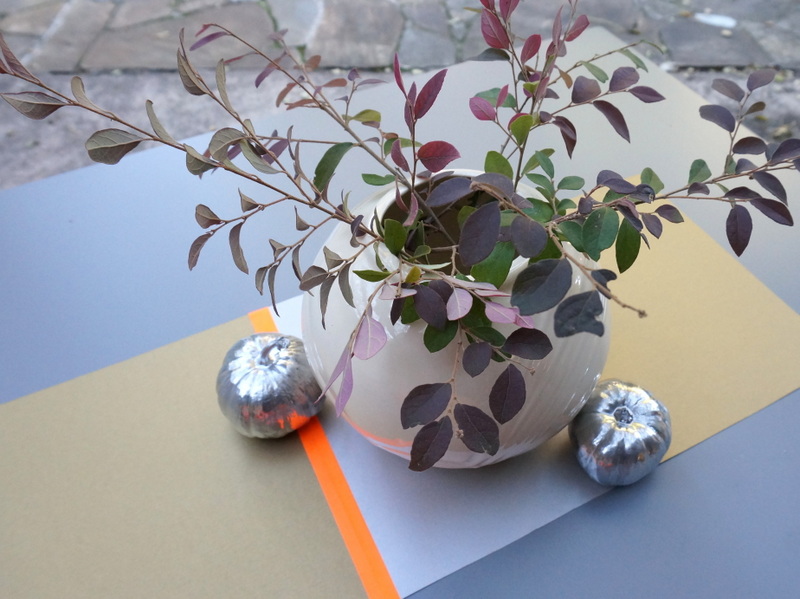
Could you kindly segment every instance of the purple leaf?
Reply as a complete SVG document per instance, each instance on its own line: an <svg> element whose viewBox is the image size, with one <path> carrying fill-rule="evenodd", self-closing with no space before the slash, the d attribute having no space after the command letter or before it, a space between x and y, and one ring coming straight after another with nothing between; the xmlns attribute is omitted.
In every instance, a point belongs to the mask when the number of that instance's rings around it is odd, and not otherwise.
<svg viewBox="0 0 800 599"><path fill-rule="evenodd" d="M403 82L401 69L399 61L399 57L397 53L395 53L393 64L393 71L396 83L398 87L403 93L405 96L406 92L405 87Z"/></svg>
<svg viewBox="0 0 800 599"><path fill-rule="evenodd" d="M577 132L572 122L561 116L556 116L551 121L560 129L568 155L571 158L577 142Z"/></svg>
<svg viewBox="0 0 800 599"><path fill-rule="evenodd" d="M538 329L520 328L511 333L506 340L505 344L501 348L501 350L519 357L523 359L536 360L540 360L544 358L552 351L553 347L549 337L542 331Z"/></svg>
<svg viewBox="0 0 800 599"><path fill-rule="evenodd" d="M407 172L409 171L409 166L407 161L403 155L402 150L401 143L400 139L396 139L392 145L390 152L391 158L399 168Z"/></svg>
<svg viewBox="0 0 800 599"><path fill-rule="evenodd" d="M737 256L741 256L749 242L752 231L752 220L750 215L746 208L740 204L735 204L731 210L726 221L726 234L731 247Z"/></svg>
<svg viewBox="0 0 800 599"><path fill-rule="evenodd" d="M529 218L520 215L513 220L510 226L510 233L512 242L519 255L526 258L531 258L537 256L546 246L548 239L547 232L541 224Z"/></svg>
<svg viewBox="0 0 800 599"><path fill-rule="evenodd" d="M522 315L535 314L552 308L562 300L571 286L572 282L572 269L567 259L547 259L530 264L517 276L512 289L511 304L517 307Z"/></svg>
<svg viewBox="0 0 800 599"><path fill-rule="evenodd" d="M346 385L344 379L336 399L336 407L337 415L340 415L352 391L352 355L349 343L345 348L332 372L326 385L322 391L321 396L326 394L336 380L344 373L349 370L350 372L348 384Z"/></svg>
<svg viewBox="0 0 800 599"><path fill-rule="evenodd" d="M741 199L752 200L760 197L759 193L747 187L743 186L738 186L731 189L724 194L724 197L728 198Z"/></svg>
<svg viewBox="0 0 800 599"><path fill-rule="evenodd" d="M793 138L782 141L769 158L769 162L773 164L787 160L792 160L800 157L800 139Z"/></svg>
<svg viewBox="0 0 800 599"><path fill-rule="evenodd" d="M470 267L488 257L494 248L499 236L501 216L499 204L493 201L484 205L468 216L463 225L459 245L459 254L465 266Z"/></svg>
<svg viewBox="0 0 800 599"><path fill-rule="evenodd" d="M707 184L700 182L694 182L689 186L688 191L689 194L700 194L707 195L711 192Z"/></svg>
<svg viewBox="0 0 800 599"><path fill-rule="evenodd" d="M745 95L744 91L736 82L726 79L718 78L713 80L712 87L713 89L731 99L737 102L741 102Z"/></svg>
<svg viewBox="0 0 800 599"><path fill-rule="evenodd" d="M417 292L414 297L414 305L419 316L427 323L436 328L441 330L445 328L447 324L447 314L445 302L438 293L426 285L417 285Z"/></svg>
<svg viewBox="0 0 800 599"><path fill-rule="evenodd" d="M603 313L603 307L599 292L595 290L570 296L561 303L556 310L554 321L554 331L557 337L567 337L582 332L593 334L599 336L604 335L604 326L602 322L596 319Z"/></svg>
<svg viewBox="0 0 800 599"><path fill-rule="evenodd" d="M414 111L417 119L421 119L427 113L434 103L442 87L447 72L447 68L435 74L422 88L417 98L416 98Z"/></svg>
<svg viewBox="0 0 800 599"><path fill-rule="evenodd" d="M772 220L779 224L789 226L793 226L793 219L788 208L784 203L774 200L762 198L751 200L750 204L756 208Z"/></svg>
<svg viewBox="0 0 800 599"><path fill-rule="evenodd" d="M453 435L452 419L448 416L439 421L426 424L416 435L411 446L409 469L413 471L424 471L431 467L443 457L447 450Z"/></svg>
<svg viewBox="0 0 800 599"><path fill-rule="evenodd" d="M473 192L470 179L465 177L453 177L442 182L435 186L428 197L426 203L428 207L437 207L446 206L466 197Z"/></svg>
<svg viewBox="0 0 800 599"><path fill-rule="evenodd" d="M535 57L541 47L542 39L541 35L537 34L533 34L527 38L522 48L520 58L523 64L527 62L534 57Z"/></svg>
<svg viewBox="0 0 800 599"><path fill-rule="evenodd" d="M680 223L685 221L678 209L673 206L668 204L664 204L656 208L655 211L660 217L672 223Z"/></svg>
<svg viewBox="0 0 800 599"><path fill-rule="evenodd" d="M447 319L451 321L457 320L464 317L471 309L473 302L473 296L466 289L455 288L446 303L446 307Z"/></svg>
<svg viewBox="0 0 800 599"><path fill-rule="evenodd" d="M491 322L504 324L513 323L515 322L519 312L514 308L507 307L492 301L487 301L485 304L485 315Z"/></svg>
<svg viewBox="0 0 800 599"><path fill-rule="evenodd" d="M597 100L592 103L606 118L618 134L627 141L630 142L630 136L628 128L622 113L619 109L607 101L601 100Z"/></svg>
<svg viewBox="0 0 800 599"><path fill-rule="evenodd" d="M505 84L500 90L497 95L497 98L495 102L495 107L499 108L504 104L508 96L509 90L509 84Z"/></svg>
<svg viewBox="0 0 800 599"><path fill-rule="evenodd" d="M773 81L776 73L776 71L772 69L760 69L753 72L748 76L747 83L747 88L751 91L769 84Z"/></svg>
<svg viewBox="0 0 800 599"><path fill-rule="evenodd" d="M660 238L663 231L663 224L657 215L652 214L646 214L642 214L642 219L648 231L656 238Z"/></svg>
<svg viewBox="0 0 800 599"><path fill-rule="evenodd" d="M0 94L0 96L20 113L28 118L35 120L42 120L66 104L60 100L47 94L36 91L27 91L29 92L9 93Z"/></svg>
<svg viewBox="0 0 800 599"><path fill-rule="evenodd" d="M619 173L606 169L599 171L596 180L597 185L605 185L607 180L616 179L624 179Z"/></svg>
<svg viewBox="0 0 800 599"><path fill-rule="evenodd" d="M586 15L580 14L576 19L573 25L570 29L565 37L565 41L571 42L578 37L589 25L589 20Z"/></svg>
<svg viewBox="0 0 800 599"><path fill-rule="evenodd" d="M758 183L771 194L785 204L787 203L787 194L783 185L779 179L770 173L765 171L757 171L753 173L753 177L756 181Z"/></svg>
<svg viewBox="0 0 800 599"><path fill-rule="evenodd" d="M639 80L639 74L635 67L624 66L616 69L613 73L609 83L609 92L618 92L626 89L636 84Z"/></svg>
<svg viewBox="0 0 800 599"><path fill-rule="evenodd" d="M509 421L518 413L525 403L526 395L526 385L522 374L513 364L509 364L496 380L490 392L489 403L492 414L498 423L503 424Z"/></svg>
<svg viewBox="0 0 800 599"><path fill-rule="evenodd" d="M459 438L470 451L477 453L486 453L490 455L495 455L499 449L500 442L498 425L492 418L477 407L458 403L454 409L454 417L460 430Z"/></svg>
<svg viewBox="0 0 800 599"><path fill-rule="evenodd" d="M602 93L598 81L581 75L576 78L573 85L571 99L573 103L578 104L590 101L597 97Z"/></svg>
<svg viewBox="0 0 800 599"><path fill-rule="evenodd" d="M481 10L481 32L485 41L491 48L502 49L504 50L509 48L511 44L505 28L496 15L487 10Z"/></svg>
<svg viewBox="0 0 800 599"><path fill-rule="evenodd" d="M460 157L460 155L456 148L447 142L441 141L433 141L425 144L420 147L417 152L418 158L427 169L433 172L437 172L445 168L452 161Z"/></svg>
<svg viewBox="0 0 800 599"><path fill-rule="evenodd" d="M752 136L748 136L740 139L732 146L733 153L740 154L751 154L756 155L764 153L766 151L767 147L766 143L760 138Z"/></svg>
<svg viewBox="0 0 800 599"><path fill-rule="evenodd" d="M563 5L558 8L553 21L552 32L552 39L553 41L548 49L548 56L557 56L558 50L556 47L556 43L560 43L560 39L563 31L562 15Z"/></svg>
<svg viewBox="0 0 800 599"><path fill-rule="evenodd" d="M637 190L636 186L622 178L609 178L605 180L603 184L615 193L624 194L630 194L636 192Z"/></svg>
<svg viewBox="0 0 800 599"><path fill-rule="evenodd" d="M648 103L652 103L661 101L665 99L661 94L652 88L647 86L636 86L629 89L628 91L638 99L643 102Z"/></svg>
<svg viewBox="0 0 800 599"><path fill-rule="evenodd" d="M202 38L197 41L190 47L190 51L193 51L221 37L231 35L226 32L222 31L217 31L219 32L212 33Z"/></svg>
<svg viewBox="0 0 800 599"><path fill-rule="evenodd" d="M494 121L496 117L496 109L487 99L477 96L470 98L469 107L472 113L478 120L487 121Z"/></svg>
<svg viewBox="0 0 800 599"><path fill-rule="evenodd" d="M641 232L643 228L643 224L635 204L627 199L620 199L615 202L618 210L629 223L639 232Z"/></svg>
<svg viewBox="0 0 800 599"><path fill-rule="evenodd" d="M512 199L515 192L514 182L506 176L499 173L484 173L472 178L472 188L475 190L481 190L497 198Z"/></svg>
<svg viewBox="0 0 800 599"><path fill-rule="evenodd" d="M699 108L700 117L715 124L729 132L734 132L736 125L736 121L732 113L725 107L718 105L704 105Z"/></svg>
<svg viewBox="0 0 800 599"><path fill-rule="evenodd" d="M403 401L400 414L402 427L406 429L416 426L429 424L441 415L447 407L451 399L452 389L449 383L421 384L411 390Z"/></svg>
<svg viewBox="0 0 800 599"><path fill-rule="evenodd" d="M469 344L464 351L462 358L462 366L465 372L473 377L477 376L483 372L490 363L493 352L491 345L485 341Z"/></svg>
<svg viewBox="0 0 800 599"><path fill-rule="evenodd" d="M499 5L500 13L504 20L508 20L513 11L515 10L520 0L499 0Z"/></svg>
<svg viewBox="0 0 800 599"><path fill-rule="evenodd" d="M380 351L385 345L387 341L387 334L382 324L370 316L366 316L362 321L357 331L353 347L353 354L358 358L362 360L366 360L372 357Z"/></svg>
<svg viewBox="0 0 800 599"><path fill-rule="evenodd" d="M447 282L441 279L433 279L428 285L429 288L433 290L440 295L443 301L447 302L451 296L454 290L452 286Z"/></svg>

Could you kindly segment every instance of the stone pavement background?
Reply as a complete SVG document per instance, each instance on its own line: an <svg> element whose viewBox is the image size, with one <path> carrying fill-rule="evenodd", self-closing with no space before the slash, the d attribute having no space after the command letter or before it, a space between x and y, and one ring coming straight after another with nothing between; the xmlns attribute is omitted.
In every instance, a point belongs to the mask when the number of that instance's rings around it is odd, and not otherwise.
<svg viewBox="0 0 800 599"><path fill-rule="evenodd" d="M183 138L225 126L224 114L208 102L192 102L180 83L174 65L179 30L185 27L188 39L203 23L220 23L267 49L267 33L287 27L289 44L304 47L307 55L321 54L326 68L357 66L362 69L386 70L396 51L405 66L424 69L446 66L472 57L484 48L475 14L464 8L478 5L478 0L0 0L0 28L12 49L35 74L65 91L73 74L80 74L94 103L131 118L144 117L144 100L153 99L161 119L176 137ZM800 54L800 0L581 0L579 7L595 25L602 25L627 42L646 38L663 46L663 54L645 46L645 54L711 101L720 102L721 96L711 90L711 82L723 72L729 78L744 80L753 67L770 66L781 69L777 83L769 87L767 97L769 119L754 118L747 124L769 140L800 134ZM42 122L31 122L0 101L0 189L89 164L82 145L91 132L106 125L92 116L61 110ZM515 17L520 31L549 32L555 11L565 0L522 0ZM192 54L193 62L211 70L220 56L231 56L232 50L221 40ZM259 93L236 95L237 107L256 118L274 109ZM229 87L250 86L259 66L242 61L228 74ZM0 91L20 91L27 87L0 77Z"/></svg>

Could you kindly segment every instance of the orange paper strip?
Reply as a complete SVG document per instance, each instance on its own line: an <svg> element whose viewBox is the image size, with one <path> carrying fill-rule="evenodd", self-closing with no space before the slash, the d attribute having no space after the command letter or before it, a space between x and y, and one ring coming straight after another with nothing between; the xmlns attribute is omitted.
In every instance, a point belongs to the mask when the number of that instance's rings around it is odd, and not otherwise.
<svg viewBox="0 0 800 599"><path fill-rule="evenodd" d="M297 431L327 501L358 574L370 599L401 599L398 593L340 466L319 419L315 417ZM248 313L255 332L276 332L277 328L270 309L264 308Z"/></svg>

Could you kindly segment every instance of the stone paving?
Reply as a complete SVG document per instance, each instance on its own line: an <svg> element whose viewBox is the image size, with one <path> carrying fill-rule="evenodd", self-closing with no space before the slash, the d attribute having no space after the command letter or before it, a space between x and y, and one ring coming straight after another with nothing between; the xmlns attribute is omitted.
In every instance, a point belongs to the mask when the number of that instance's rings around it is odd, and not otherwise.
<svg viewBox="0 0 800 599"><path fill-rule="evenodd" d="M175 55L179 30L184 27L189 38L202 24L212 22L226 25L263 48L268 48L267 33L286 28L291 45L303 46L308 54L322 54L324 67L356 66L365 69L386 69L396 51L405 66L423 69L449 65L472 57L484 48L476 13L466 10L478 0L0 0L0 28L9 44L29 68L67 86L70 75L79 73L94 90L97 103L134 115L141 111L144 93L159 106L174 106L175 115L162 114L163 120L178 121L176 135L189 136L215 127L214 118L201 113L181 114L180 87L175 85ZM722 69L732 78L745 78L747 70L761 65L781 68L780 82L770 90L771 121L750 123L763 135L775 138L800 133L800 81L793 72L800 69L800 6L799 0L581 0L579 7L595 25L602 25L627 42L646 38L664 46L664 54L645 47L645 53L703 95L710 95L710 82ZM41 125L18 118L7 105L0 108L0 189L86 163L80 148L86 133L80 116L55 120L43 136ZM549 31L556 8L565 0L522 0L515 16L521 30ZM211 68L220 55L229 55L236 50L220 41L191 55L196 64ZM17 91L15 84L0 82L0 91ZM243 76L253 63L236 63ZM35 151L48 153L47 160L35 160ZM75 144L80 129L78 151L66 149Z"/></svg>

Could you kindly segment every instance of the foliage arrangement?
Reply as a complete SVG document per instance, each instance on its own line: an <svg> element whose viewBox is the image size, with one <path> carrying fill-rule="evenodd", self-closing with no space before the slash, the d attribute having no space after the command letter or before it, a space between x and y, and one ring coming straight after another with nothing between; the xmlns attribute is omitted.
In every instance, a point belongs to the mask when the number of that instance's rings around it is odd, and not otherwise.
<svg viewBox="0 0 800 599"><path fill-rule="evenodd" d="M352 359L369 359L387 343L386 330L371 314L375 302L390 301L392 321L424 323L424 343L431 353L457 342L457 367L474 377L482 373L492 360L506 364L489 397L490 414L459 399L453 376L415 387L404 400L400 416L404 428L419 427L412 447L410 468L426 470L440 459L456 436L470 451L496 453L499 445L499 426L516 416L527 398L522 371L551 352L551 339L534 325L532 315L555 308L555 335L565 337L580 333L603 335L601 296L628 307L608 289L617 274L610 270L588 267L581 254L595 260L612 248L620 274L634 264L642 244L660 236L665 222L680 223L683 216L668 200L687 198L728 203L727 236L736 255L743 253L751 237L753 208L781 225L793 225L785 189L773 172L800 169L800 139L788 139L776 146L739 133L744 116L765 110L764 102L753 100L753 92L773 81L773 70L754 70L743 89L732 80L716 79L714 89L739 105L734 112L720 105L703 105L699 116L721 127L731 140L722 172L714 174L703 159L694 160L683 187L667 191L653 168L644 169L638 186L611 169L599 172L594 182L556 172L551 156L560 149L537 147L536 132L555 126L571 159L579 134L569 116L573 109L592 106L621 138L631 141L626 119L612 99L627 94L646 104L665 99L655 90L638 82L645 63L626 46L617 50L632 63L607 73L598 63L607 53L563 67L566 49L590 24L577 10L578 0L570 0L556 13L549 41L538 33L519 35L513 28L513 15L520 0L479 0L480 29L488 48L477 59L498 61L509 73L508 84L464 98L476 119L502 132L503 144L487 151L481 176L461 177L446 169L461 155L447 140L426 140L423 120L439 96L448 70L438 71L423 84L407 83L395 57L394 84L404 99L404 131L386 131L378 109L353 110L353 97L364 88L385 82L351 70L345 77L318 78L319 55L306 58L285 44L283 31L272 35L276 51L268 55L223 26L205 25L187 52L182 32L176 59L181 80L188 94L208 97L230 116L234 125L217 130L204 152L174 139L157 117L152 102L145 107L151 129L142 128L90 102L80 77L72 80L71 96L51 88L25 68L0 37L0 74L28 81L35 89L1 96L18 111L31 119L43 119L62 107L76 107L101 115L118 125L92 133L85 145L91 159L113 165L143 141L154 141L185 153L187 169L196 176L218 168L264 187L264 198L252 198L240 191L241 213L225 219L203 204L196 207L195 218L204 231L191 245L188 261L193 268L206 242L226 229L234 264L246 274L250 271L239 241L242 226L251 218L287 201L295 204L297 238L291 241L269 240L274 259L254 272L256 287L274 297L275 273L281 267L293 269L302 291L316 291L323 316L333 285L352 306L351 276L375 282L375 288L325 390L339 379L336 409L340 414L353 390ZM267 77L286 79L275 105L322 111L339 128L344 140L294 138L292 130L264 135L234 109L226 88L226 67L245 56L258 56L265 65L254 81L257 88ZM374 168L361 176L367 184L393 186L396 202L391 216L368 219L352 214L345 193L334 193L331 183L340 162L356 151L367 154ZM307 240L328 223L337 221L351 227L353 255L342 256L325 247L325 264L302 268L300 252ZM242 55L219 61L213 85L204 80L189 58L191 51L225 36L242 44ZM566 297L574 265L593 280L594 290ZM325 143L326 150L310 171L300 148ZM501 291L514 260L528 261L508 292ZM375 252L378 270L352 268L363 252ZM396 257L393 267L381 263L377 250L380 244ZM514 331L504 336L497 325L511 325ZM568 89L568 97L560 97L553 86Z"/></svg>

